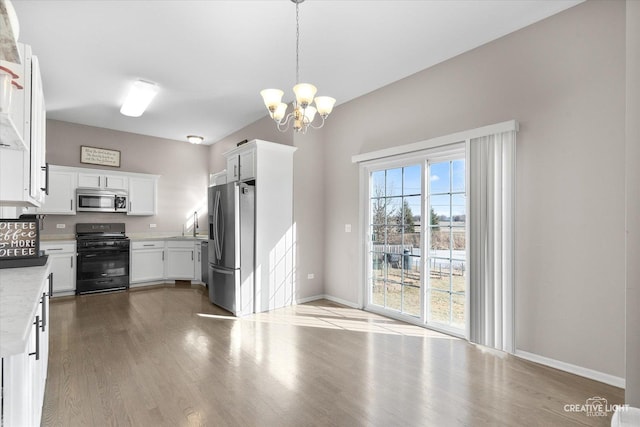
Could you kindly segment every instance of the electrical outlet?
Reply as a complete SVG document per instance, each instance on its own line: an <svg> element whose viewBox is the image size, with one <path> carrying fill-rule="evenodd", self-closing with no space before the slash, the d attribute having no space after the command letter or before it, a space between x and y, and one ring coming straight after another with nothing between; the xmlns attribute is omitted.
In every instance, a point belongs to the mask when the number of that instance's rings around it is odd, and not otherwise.
<svg viewBox="0 0 640 427"><path fill-rule="evenodd" d="M153 223L151 223L150 225L149 223L149 228L156 228L157 225Z"/></svg>
<svg viewBox="0 0 640 427"><path fill-rule="evenodd" d="M345 232L350 233L352 230L352 225L350 224L345 224Z"/></svg>
<svg viewBox="0 0 640 427"><path fill-rule="evenodd" d="M64 229L66 228L66 224L56 224L56 228L59 229Z"/></svg>
<svg viewBox="0 0 640 427"><path fill-rule="evenodd" d="M314 273L309 273L307 277L309 279L314 279L315 277Z"/></svg>

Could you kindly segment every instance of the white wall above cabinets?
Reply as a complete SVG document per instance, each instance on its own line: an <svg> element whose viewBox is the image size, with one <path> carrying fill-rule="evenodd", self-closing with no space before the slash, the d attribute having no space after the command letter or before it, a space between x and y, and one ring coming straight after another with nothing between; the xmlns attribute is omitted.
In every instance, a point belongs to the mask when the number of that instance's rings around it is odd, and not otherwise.
<svg viewBox="0 0 640 427"><path fill-rule="evenodd" d="M49 193L41 207L36 209L36 213L47 214L76 215L76 188L91 188L105 190L128 190L127 215L150 216L157 214L157 183L160 176L156 175L126 172L112 172L106 173L102 170L54 165L49 165Z"/></svg>
<svg viewBox="0 0 640 427"><path fill-rule="evenodd" d="M40 206L47 190L46 185L45 155L46 145L45 133L46 117L40 68L37 58L31 54L31 49L28 45L18 44L23 60L22 65L0 61L0 66L10 69L19 76L17 80L23 89L13 91L11 104L9 112L0 112L0 206Z"/></svg>

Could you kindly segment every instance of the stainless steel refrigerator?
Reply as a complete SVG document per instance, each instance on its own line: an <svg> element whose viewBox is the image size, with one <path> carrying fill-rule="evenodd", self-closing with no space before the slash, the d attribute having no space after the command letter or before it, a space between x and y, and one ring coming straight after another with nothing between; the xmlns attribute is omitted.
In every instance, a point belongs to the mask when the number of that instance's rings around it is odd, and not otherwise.
<svg viewBox="0 0 640 427"><path fill-rule="evenodd" d="M238 317L254 313L254 267L255 187L247 184L234 182L210 187L208 192L209 232L208 258L209 264L209 297L211 302L229 311Z"/></svg>

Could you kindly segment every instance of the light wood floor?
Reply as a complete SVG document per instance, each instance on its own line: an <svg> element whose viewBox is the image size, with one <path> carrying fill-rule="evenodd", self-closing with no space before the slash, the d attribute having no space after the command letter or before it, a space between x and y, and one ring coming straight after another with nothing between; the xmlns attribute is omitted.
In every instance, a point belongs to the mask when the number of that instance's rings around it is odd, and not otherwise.
<svg viewBox="0 0 640 427"><path fill-rule="evenodd" d="M44 426L444 426L500 426L609 425L610 419L563 411L566 404L582 404L594 396L606 398L610 404L623 403L623 390L495 352L487 351L457 339L375 315L324 301L300 305L238 320L210 304L200 285L160 287L136 291L51 300L49 371L43 415Z"/></svg>

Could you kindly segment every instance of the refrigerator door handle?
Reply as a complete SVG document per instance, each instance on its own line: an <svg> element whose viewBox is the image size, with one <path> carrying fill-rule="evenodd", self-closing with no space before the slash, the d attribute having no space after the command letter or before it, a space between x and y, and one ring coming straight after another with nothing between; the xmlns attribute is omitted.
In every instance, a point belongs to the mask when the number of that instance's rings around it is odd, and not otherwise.
<svg viewBox="0 0 640 427"><path fill-rule="evenodd" d="M233 275L235 271L236 270L219 269L215 267L212 266L211 269L215 272L227 275Z"/></svg>
<svg viewBox="0 0 640 427"><path fill-rule="evenodd" d="M225 228L223 207L221 201L221 195L219 191L216 193L215 214L216 219L215 224L215 229L216 237L215 241L216 247L216 258L220 261L222 257L222 253L224 246L224 232Z"/></svg>
<svg viewBox="0 0 640 427"><path fill-rule="evenodd" d="M214 219L213 217L214 223L213 231L214 237L214 248L215 256L218 261L221 259L221 250L219 244L219 215L220 195L220 191L217 191L216 193L214 205L214 213L213 211Z"/></svg>

